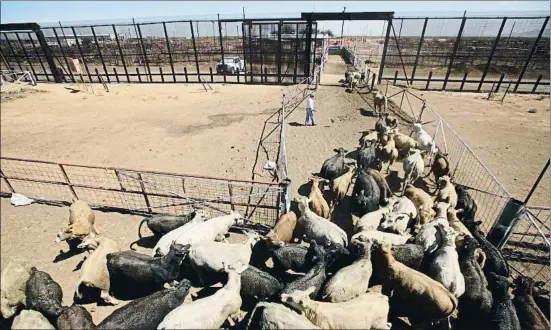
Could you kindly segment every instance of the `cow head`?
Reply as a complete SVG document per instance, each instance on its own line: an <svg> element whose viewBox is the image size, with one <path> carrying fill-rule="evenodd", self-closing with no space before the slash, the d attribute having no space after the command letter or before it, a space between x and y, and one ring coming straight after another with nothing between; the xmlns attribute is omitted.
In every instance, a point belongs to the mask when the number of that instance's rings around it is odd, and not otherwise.
<svg viewBox="0 0 551 330"><path fill-rule="evenodd" d="M55 242L59 243L66 240L77 238L82 240L91 233L91 229L89 225L78 222L73 224L72 224L61 229L61 231L57 234Z"/></svg>
<svg viewBox="0 0 551 330"><path fill-rule="evenodd" d="M305 311L305 304L310 300L309 296L316 291L316 288L313 286L303 291L299 290L296 290L290 294L281 294L281 301L295 308L300 311Z"/></svg>

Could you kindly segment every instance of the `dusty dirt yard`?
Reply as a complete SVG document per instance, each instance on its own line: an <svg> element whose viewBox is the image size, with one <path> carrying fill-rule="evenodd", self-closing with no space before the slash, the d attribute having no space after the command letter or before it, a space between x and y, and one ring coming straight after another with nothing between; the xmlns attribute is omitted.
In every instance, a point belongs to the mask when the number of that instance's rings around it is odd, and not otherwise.
<svg viewBox="0 0 551 330"><path fill-rule="evenodd" d="M250 179L252 165L263 121L280 107L283 87L230 85L213 85L214 91L205 91L201 85L162 84L124 85L111 84L109 93L94 85L97 96L85 92L72 93L70 87L59 84L39 84L28 92L18 93L11 99L2 99L1 143L3 156L8 156L62 162L166 171L189 174L198 174L237 179Z"/></svg>
<svg viewBox="0 0 551 330"><path fill-rule="evenodd" d="M106 165L246 179L250 178L256 147L264 120L280 106L283 87L256 86L212 85L218 93L206 92L198 85L113 85L110 92L97 96L81 93L72 93L60 85L39 85L37 89L45 91L29 94L20 99L2 100L1 137L2 156L31 158L87 164ZM482 99L478 94L422 93L469 144L483 161L513 194L523 198L544 164L549 152L549 98L537 100L537 96L508 96L503 105ZM375 118L371 117L363 99L339 86L345 66L339 57L331 56L316 96L316 127L304 127L305 111L304 102L289 116L286 128L289 169L294 195L307 193L309 174L318 172L324 160L334 155L333 149L341 147L353 151L358 144L359 132L374 127ZM65 305L71 305L79 270L74 270L85 254L77 255L63 260L57 256L68 249L65 243L54 243L55 235L68 219L68 208L40 205L13 207L4 197L0 201L1 210L2 268L10 257L20 257L48 272L63 288ZM140 217L111 213L96 212L97 229L119 243L121 249L126 250L136 240ZM92 314L96 325L118 307L89 304L84 305ZM350 231L353 218L340 218L340 225ZM401 173L399 163L391 167L392 173ZM547 197L537 203L549 206L548 190ZM527 113L528 107L538 108L535 114ZM138 251L147 253L151 250L138 247Z"/></svg>

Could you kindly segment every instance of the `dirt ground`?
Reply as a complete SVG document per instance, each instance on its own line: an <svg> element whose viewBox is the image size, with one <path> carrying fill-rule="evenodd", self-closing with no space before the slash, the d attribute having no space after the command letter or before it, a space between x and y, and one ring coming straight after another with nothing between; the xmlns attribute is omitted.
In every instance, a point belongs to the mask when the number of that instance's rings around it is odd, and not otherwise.
<svg viewBox="0 0 551 330"><path fill-rule="evenodd" d="M7 156L63 162L166 171L190 174L200 174L227 178L250 179L256 148L264 120L280 107L283 87L231 85L213 85L214 91L207 92L199 84L179 85L125 85L109 84L110 92L106 92L97 85L93 87L98 96L83 92L73 93L69 85L53 84L40 84L24 93L14 93L10 99L2 98L1 143L3 156Z"/></svg>
<svg viewBox="0 0 551 330"><path fill-rule="evenodd" d="M72 93L61 85L42 84L35 88L44 92L25 93L22 98L2 99L1 142L2 156L40 159L85 164L105 165L245 179L250 178L256 147L264 119L279 108L283 87L226 85L212 85L216 92L205 92L200 85L109 85L111 92L96 96L84 93ZM549 150L549 99L529 96L508 96L503 103L486 101L481 95L427 92L420 92L442 115L472 147L481 159L512 193L523 198L543 166ZM352 151L356 148L361 131L374 128L375 120L366 109L366 103L356 94L350 94L337 82L342 79L345 66L339 57L331 56L316 96L316 127L304 127L305 104L301 104L289 117L286 129L287 155L294 196L306 193L309 174L319 172L322 162L333 155L333 149L341 147ZM54 243L55 235L68 219L68 208L40 205L14 207L4 197L1 201L1 260L3 268L10 257L23 258L50 274L63 288L65 305L71 305L79 270L75 270L85 254L64 258L60 250L68 251L66 243ZM98 230L116 241L124 251L136 240L140 217L111 213L95 212ZM99 306L94 303L84 305L92 314L96 324L125 302L117 307ZM534 200L534 204L549 205L548 189L545 196ZM351 219L344 219L341 225L350 229ZM400 172L401 164L397 163L390 170ZM528 113L528 107L536 107L536 114ZM138 251L147 253L151 250L138 247ZM549 178L542 185L549 186Z"/></svg>
<svg viewBox="0 0 551 330"><path fill-rule="evenodd" d="M549 157L550 143L550 96L533 95L507 94L503 102L496 100L487 100L486 94L441 92L431 92L413 91L418 95L426 100L450 125L466 142L483 162L511 194L523 201ZM549 189L550 183L548 170L547 174L530 201L529 205L549 206ZM535 109L536 113L530 113L528 109Z"/></svg>

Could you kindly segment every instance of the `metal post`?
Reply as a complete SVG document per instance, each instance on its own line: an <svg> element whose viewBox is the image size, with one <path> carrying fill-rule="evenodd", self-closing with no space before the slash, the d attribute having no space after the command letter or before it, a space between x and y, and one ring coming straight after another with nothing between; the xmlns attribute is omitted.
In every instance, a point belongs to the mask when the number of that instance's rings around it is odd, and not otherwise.
<svg viewBox="0 0 551 330"><path fill-rule="evenodd" d="M51 50L49 46L46 41L45 37L42 31L43 30L37 29L39 30L34 31L41 47L44 52L44 55L49 66L53 76L54 76L54 81L57 83L61 83L63 79L63 74L61 74L55 64L54 58Z"/></svg>
<svg viewBox="0 0 551 330"><path fill-rule="evenodd" d="M14 50L14 49L11 44L11 43L8 38L6 33L3 33L7 43L8 47L12 53L21 71L25 71L24 70L21 64L17 55Z"/></svg>
<svg viewBox="0 0 551 330"><path fill-rule="evenodd" d="M540 82L543 77L541 74L540 74L537 79L536 83L535 83L533 88L531 92L531 93L535 93L538 86Z"/></svg>
<svg viewBox="0 0 551 330"><path fill-rule="evenodd" d="M304 66L304 75L307 77L311 76L310 75L311 61L312 33L312 22L310 18L307 22L307 25L305 31L307 35L306 34L305 56L306 62Z"/></svg>
<svg viewBox="0 0 551 330"><path fill-rule="evenodd" d="M487 235L487 240L500 250L507 241L512 233L514 228L520 219L522 219L526 211L525 205L522 201L512 198L511 198L504 207L497 221Z"/></svg>
<svg viewBox="0 0 551 330"><path fill-rule="evenodd" d="M173 61L171 51L170 41L169 40L165 22L163 22L163 26L165 37L169 59L170 64L173 78L173 81L176 82L176 78L175 73Z"/></svg>
<svg viewBox="0 0 551 330"><path fill-rule="evenodd" d="M432 75L433 74L431 70L429 73L429 75L427 79L426 88L424 89L428 90L429 88L429 86L431 81Z"/></svg>
<svg viewBox="0 0 551 330"><path fill-rule="evenodd" d="M498 91L500 87L505 76L505 75L506 74L502 73L498 82L495 90L494 93Z"/></svg>
<svg viewBox="0 0 551 330"><path fill-rule="evenodd" d="M445 90L451 71L454 61L460 42L463 31L467 18L464 16L461 23L458 33L450 59L444 82L441 90Z"/></svg>
<svg viewBox="0 0 551 330"><path fill-rule="evenodd" d="M464 87L465 82L467 78L468 72L465 72L464 75L462 82L461 81L460 91L462 91Z"/></svg>
<svg viewBox="0 0 551 330"><path fill-rule="evenodd" d="M299 40L298 23L295 24L296 29L295 48L295 61L294 72L293 83L296 84L297 82L297 76L298 58Z"/></svg>
<svg viewBox="0 0 551 330"><path fill-rule="evenodd" d="M140 26L139 24L136 24L137 29L138 33L138 37L140 41L141 47L143 52L143 56L146 66L147 72L149 76L149 81L152 82L152 77L149 62L147 56L145 47L143 41L143 39Z"/></svg>
<svg viewBox="0 0 551 330"><path fill-rule="evenodd" d="M20 45L24 55L28 63L35 78L36 79L38 80L37 77L36 73L28 55L28 54L23 45L19 36L19 33L16 32L15 34ZM31 41L32 43L32 40Z"/></svg>
<svg viewBox="0 0 551 330"><path fill-rule="evenodd" d="M75 42L77 46L77 48L79 52L80 57L82 60L86 70L88 78L89 78L89 82L92 83L92 81L88 66L85 59L84 59L81 47L77 37L76 32L74 26L71 27L73 34L73 35L75 38Z"/></svg>
<svg viewBox="0 0 551 330"><path fill-rule="evenodd" d="M493 59L494 53L500 40L502 32L506 23L507 19L506 16L503 20L495 40L488 58L488 61L483 72L479 85L477 89L478 93L480 91L490 67L492 59Z"/></svg>
<svg viewBox="0 0 551 330"><path fill-rule="evenodd" d="M392 18L390 18L387 23L387 28L384 45L383 48L383 52L381 60L380 67L378 75L378 83L380 83L383 76L385 60L389 41L391 28L392 24Z"/></svg>
<svg viewBox="0 0 551 330"><path fill-rule="evenodd" d="M224 57L224 53L222 37L222 30L221 23L219 17L219 13L218 15L218 20L219 36L220 50L221 48L222 63L225 64ZM226 74L224 69L223 74L223 79L225 83L226 81ZM239 73L239 69L237 73L238 75Z"/></svg>
<svg viewBox="0 0 551 330"><path fill-rule="evenodd" d="M393 34L396 45L396 46L400 59L404 73L404 74L406 85L408 85L408 79L407 74L405 68L405 64L404 64L398 40L396 36L395 30L393 24L391 24Z"/></svg>
<svg viewBox="0 0 551 330"><path fill-rule="evenodd" d="M343 39L344 23L344 19L342 20L341 33L341 49L343 45ZM346 7L343 7L343 13L342 11L343 15L346 9Z"/></svg>
<svg viewBox="0 0 551 330"><path fill-rule="evenodd" d="M538 44L546 27L550 17L548 16L547 16L541 28L534 44L532 47L531 51L522 69L513 91L515 94L517 90L519 85L522 80L524 75L531 60L534 54Z"/></svg>
<svg viewBox="0 0 551 330"><path fill-rule="evenodd" d="M535 190L538 186L545 173L549 167L550 165L550 160L548 159L543 169L540 173L536 181L532 187L530 191L525 199L524 204L527 205L529 201Z"/></svg>
<svg viewBox="0 0 551 330"><path fill-rule="evenodd" d="M283 24L283 20L280 20L278 24L278 52L277 57L278 65L277 63L278 69L277 73L278 75L278 83L282 83L282 78L281 74L282 70L282 46L281 37Z"/></svg>
<svg viewBox="0 0 551 330"><path fill-rule="evenodd" d="M28 37L31 42L34 52L36 55L38 59L44 73L48 81L50 81L49 76L47 73L41 57L38 52L33 39L30 33L31 32L27 32Z"/></svg>
<svg viewBox="0 0 551 330"><path fill-rule="evenodd" d="M258 46L260 50L260 65L261 71L260 69L261 77L261 82L265 82L264 81L266 77L263 77L264 71L263 58L262 39L262 23L258 24L259 28L259 46Z"/></svg>
<svg viewBox="0 0 551 330"><path fill-rule="evenodd" d="M190 21L190 25L192 38L193 49L194 51L195 61L197 73L198 80L199 82L201 81L199 65L197 51L195 38L193 26L193 21Z"/></svg>
<svg viewBox="0 0 551 330"><path fill-rule="evenodd" d="M413 81L415 74L419 58L421 50L424 40L425 33L428 21L428 17L425 19L419 44L414 64L412 71L411 82L410 84L413 85Z"/></svg>
<svg viewBox="0 0 551 330"><path fill-rule="evenodd" d="M114 23L112 26L114 33L115 38L119 51L124 70L125 70L125 74L127 78L127 82L130 82L130 78L129 75L125 61L122 49L120 45L120 43L116 29Z"/></svg>
<svg viewBox="0 0 551 330"><path fill-rule="evenodd" d="M246 84L247 82L247 65L249 61L250 63L250 57L247 61L246 52L245 31L245 27L244 27L246 23L244 20L242 23L242 41L243 45L242 50L243 50L244 66L244 79Z"/></svg>
<svg viewBox="0 0 551 330"><path fill-rule="evenodd" d="M67 69L70 75L73 82L76 82L70 65L69 66L68 60L64 51L56 30L56 28L52 28L58 44L60 48L61 53L67 66ZM65 75L63 75L64 80L66 83Z"/></svg>
<svg viewBox="0 0 551 330"><path fill-rule="evenodd" d="M250 74L251 72L250 78L250 82L252 83L254 79L253 78L253 68L252 61L253 63L252 54L252 36L251 32L252 26L252 21L249 21L248 28L249 47L249 51L250 67Z"/></svg>
<svg viewBox="0 0 551 330"><path fill-rule="evenodd" d="M96 34L93 26L90 26L98 52L98 54L102 63L102 64L104 71L104 72L109 83L111 82L107 70L99 45L98 41L97 40ZM99 81L97 82L102 82L100 81Z"/></svg>

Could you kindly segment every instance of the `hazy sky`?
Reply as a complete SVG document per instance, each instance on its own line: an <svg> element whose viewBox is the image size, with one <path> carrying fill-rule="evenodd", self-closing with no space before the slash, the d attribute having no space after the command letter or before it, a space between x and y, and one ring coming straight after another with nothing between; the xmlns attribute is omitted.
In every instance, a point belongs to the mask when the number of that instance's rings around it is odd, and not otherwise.
<svg viewBox="0 0 551 330"><path fill-rule="evenodd" d="M16 22L35 22L56 24L60 20L63 25L78 24L101 24L123 22L130 22L133 16L137 22L144 21L186 19L216 19L216 13L223 18L241 18L243 6L247 17L298 17L301 12L335 12L342 11L345 5L347 12L374 11L394 11L396 16L461 16L464 10L469 14L485 14L509 16L519 12L549 13L550 1L341 1L185 1L15 1L1 1L1 23ZM357 22L345 22L344 35L382 35L383 22ZM484 34L486 29L491 34L500 27L496 19L486 24L473 24L473 34ZM455 22L447 21L445 30L435 21L429 24L428 30L441 35L446 35L449 28L453 35ZM342 22L332 22L319 22L319 27L328 28L339 34ZM422 21L404 24L402 34L407 36L409 30L421 29ZM526 27L522 28L520 23L514 30L530 30L539 24L525 23ZM212 34L211 28L205 25L203 35ZM233 35L234 28L228 27L229 33ZM420 32L412 31L413 35Z"/></svg>

